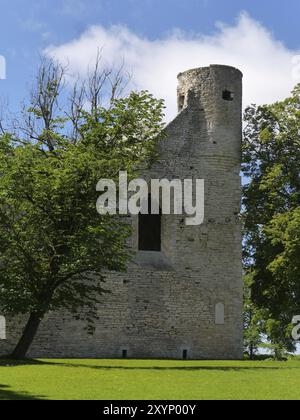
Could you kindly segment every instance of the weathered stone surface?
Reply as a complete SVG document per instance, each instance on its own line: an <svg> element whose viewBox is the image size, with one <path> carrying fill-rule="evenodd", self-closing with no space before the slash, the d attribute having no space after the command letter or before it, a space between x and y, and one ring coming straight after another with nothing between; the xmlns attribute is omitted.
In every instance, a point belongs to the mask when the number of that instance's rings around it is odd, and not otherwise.
<svg viewBox="0 0 300 420"><path fill-rule="evenodd" d="M186 226L182 216L162 216L162 253L139 253L134 263L130 264L126 274L108 274L107 286L113 293L103 297L103 303L99 308L99 319L94 337L87 336L82 323L74 320L68 314L50 313L43 322L30 352L30 357L81 357L114 358L122 357L123 350L127 350L128 357L139 358L182 358L186 349L188 359L238 359L242 357L242 308L243 292L242 281L240 208L241 186L240 178L241 146L242 73L231 67L214 65L209 67L191 70L179 75L178 99L179 113L166 129L167 135L161 145L160 159L149 173L145 174L146 178L196 178L205 179L205 223L200 226ZM21 332L24 320L7 319L7 341L0 341L0 353L5 354L11 350ZM138 240L137 218L132 218L135 231L131 244L137 249ZM220 320L220 313L216 322L216 310L220 309L220 304L224 304L225 312L224 325Z"/></svg>

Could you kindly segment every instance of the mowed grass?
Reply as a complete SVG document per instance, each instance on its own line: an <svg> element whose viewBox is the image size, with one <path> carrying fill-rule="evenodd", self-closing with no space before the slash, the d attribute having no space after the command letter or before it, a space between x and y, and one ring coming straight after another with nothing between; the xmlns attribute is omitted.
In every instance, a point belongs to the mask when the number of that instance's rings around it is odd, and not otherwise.
<svg viewBox="0 0 300 420"><path fill-rule="evenodd" d="M272 399L281 400L300 399L300 360L295 359L287 362L274 362L270 361L258 362L243 361L239 362L227 361L222 362L134 360L39 360L28 362L13 363L6 361L0 361L0 399L5 400L25 399L78 400L142 400L146 399L159 400L239 400Z"/></svg>

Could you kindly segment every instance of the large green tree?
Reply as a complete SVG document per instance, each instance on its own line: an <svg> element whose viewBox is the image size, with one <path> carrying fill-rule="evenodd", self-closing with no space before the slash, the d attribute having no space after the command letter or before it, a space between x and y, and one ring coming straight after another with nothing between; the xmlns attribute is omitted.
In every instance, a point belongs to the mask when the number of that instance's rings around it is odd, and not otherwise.
<svg viewBox="0 0 300 420"><path fill-rule="evenodd" d="M291 323L293 316L300 313L300 219L299 215L300 209L300 86L296 86L290 97L283 101L267 106L252 106L246 109L243 151L243 170L246 181L244 193L245 262L246 270L252 276L251 299L258 309L262 309L264 314L264 331L273 347L275 354L280 355L283 349L293 350L294 346L291 336Z"/></svg>
<svg viewBox="0 0 300 420"><path fill-rule="evenodd" d="M122 98L116 96L122 84L119 72L113 80L113 71L102 71L97 57L97 65L85 83L75 84L72 94L65 82L65 70L56 63L43 61L41 65L29 103L23 110L21 120L13 132L3 129L0 142L0 310L3 314L28 316L28 321L12 356L16 358L25 358L45 313L55 310L69 311L76 317L81 317L87 321L87 325L92 331L100 296L106 292L104 270L122 271L126 269L126 264L131 254L126 244L130 229L127 222L119 217L99 215L96 210L97 193L96 186L99 179L112 179L117 181L120 170L127 170L130 177L136 176L141 165L148 165L155 158L155 146L162 129L162 101L154 99L148 92L133 92Z"/></svg>

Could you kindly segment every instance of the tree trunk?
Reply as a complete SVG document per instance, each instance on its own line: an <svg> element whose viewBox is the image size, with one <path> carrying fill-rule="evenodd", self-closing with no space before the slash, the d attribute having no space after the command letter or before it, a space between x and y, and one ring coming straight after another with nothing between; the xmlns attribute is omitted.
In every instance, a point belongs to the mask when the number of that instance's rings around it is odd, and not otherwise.
<svg viewBox="0 0 300 420"><path fill-rule="evenodd" d="M250 343L249 352L250 360L253 360L254 358L254 346L251 344Z"/></svg>
<svg viewBox="0 0 300 420"><path fill-rule="evenodd" d="M22 335L16 347L11 355L11 358L16 359L25 359L29 349L34 339L44 315L40 313L31 313Z"/></svg>

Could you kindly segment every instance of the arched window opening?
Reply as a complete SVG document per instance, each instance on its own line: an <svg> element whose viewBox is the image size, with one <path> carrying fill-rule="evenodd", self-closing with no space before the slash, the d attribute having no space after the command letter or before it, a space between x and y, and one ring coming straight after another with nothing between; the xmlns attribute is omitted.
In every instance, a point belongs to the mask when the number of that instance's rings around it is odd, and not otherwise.
<svg viewBox="0 0 300 420"><path fill-rule="evenodd" d="M225 323L225 307L223 303L217 303L215 307L215 324L218 325L224 325Z"/></svg>

